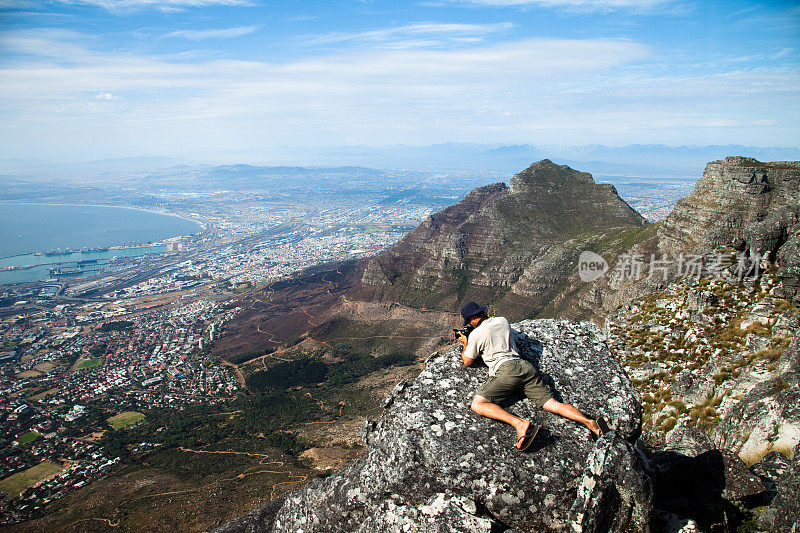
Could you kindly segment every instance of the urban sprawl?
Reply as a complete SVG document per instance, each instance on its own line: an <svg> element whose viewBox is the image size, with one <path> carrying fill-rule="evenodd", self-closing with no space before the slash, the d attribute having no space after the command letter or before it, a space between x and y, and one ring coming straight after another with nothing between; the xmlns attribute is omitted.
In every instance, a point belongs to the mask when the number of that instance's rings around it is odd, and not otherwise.
<svg viewBox="0 0 800 533"><path fill-rule="evenodd" d="M109 472L121 458L98 443L104 433L141 423L144 409L182 409L191 404L216 404L233 398L244 385L234 369L214 361L208 349L241 309L229 301L235 293L292 276L311 265L372 255L394 243L431 211L424 207L351 205L320 209L240 207L232 210L182 213L203 223L202 233L169 240L164 255L131 258L122 256L110 262L107 268L89 275L0 287L5 305L0 316L0 444L3 456L0 466L0 525L26 519L49 502ZM134 455L153 450L159 445L142 441L129 450Z"/></svg>

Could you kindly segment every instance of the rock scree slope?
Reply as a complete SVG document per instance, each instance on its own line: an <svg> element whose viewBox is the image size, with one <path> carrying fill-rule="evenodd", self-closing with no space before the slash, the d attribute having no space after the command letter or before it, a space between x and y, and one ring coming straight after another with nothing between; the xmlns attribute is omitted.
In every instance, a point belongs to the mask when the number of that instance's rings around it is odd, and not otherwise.
<svg viewBox="0 0 800 533"><path fill-rule="evenodd" d="M527 452L514 450L515 434L511 426L476 415L468 408L475 389L487 378L487 367L464 368L457 348L429 357L425 369L413 383L400 382L384 402L385 412L378 422L366 420L361 434L368 448L362 458L331 477L309 481L300 490L222 526L218 531L332 532L351 531L502 531L513 528L525 531L575 530L589 531L599 524L640 531L648 530L653 490L643 455L627 441L636 441L641 430L641 403L632 383L606 345L596 324L547 319L514 323L521 355L533 362L552 389L556 398L573 404L590 416L605 416L614 430L596 442L584 426L545 412L526 399L517 400L508 409L543 426Z"/></svg>

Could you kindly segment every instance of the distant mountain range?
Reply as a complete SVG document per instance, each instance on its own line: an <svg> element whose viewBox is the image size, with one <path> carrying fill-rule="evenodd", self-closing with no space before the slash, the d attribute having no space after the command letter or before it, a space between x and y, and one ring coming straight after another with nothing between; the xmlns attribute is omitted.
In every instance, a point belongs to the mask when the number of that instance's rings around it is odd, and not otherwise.
<svg viewBox="0 0 800 533"><path fill-rule="evenodd" d="M425 146L394 145L375 147L370 145L296 148L260 152L252 151L234 154L218 154L226 159L234 156L264 164L347 165L375 166L381 168L453 168L491 170L502 172L514 172L527 167L531 161L550 159L559 164L567 164L597 175L618 174L649 177L680 176L695 177L706 162L734 155L752 157L764 161L800 160L800 148L786 147L761 147L736 145L682 146L650 145L632 145L617 147L598 145L561 146L524 144L516 145L460 143L444 143Z"/></svg>
<svg viewBox="0 0 800 533"><path fill-rule="evenodd" d="M217 153L187 154L164 157L133 157L82 162L63 162L11 159L0 160L0 175L46 178L72 178L91 177L109 173L149 172L188 165L225 165L234 166L244 163L253 165L286 167L305 166L327 167L352 166L401 169L441 169L489 170L507 174L528 166L531 161L546 159L580 168L597 176L618 175L649 177L686 176L695 178L705 163L732 155L752 157L762 161L800 160L800 147L762 147L738 145L679 146L653 145L630 145L618 147L599 145L582 145L568 146L523 144L515 145L468 143L444 143L425 146L397 145L369 146L280 147L261 150L223 151Z"/></svg>

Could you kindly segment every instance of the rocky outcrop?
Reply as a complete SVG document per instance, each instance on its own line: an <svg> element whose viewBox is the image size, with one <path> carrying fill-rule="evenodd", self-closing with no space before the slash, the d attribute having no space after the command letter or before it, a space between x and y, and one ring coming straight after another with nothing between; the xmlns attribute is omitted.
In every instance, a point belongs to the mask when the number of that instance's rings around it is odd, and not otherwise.
<svg viewBox="0 0 800 533"><path fill-rule="evenodd" d="M532 320L514 324L522 356L534 363L558 399L572 403L591 416L604 415L613 429L597 441L581 425L542 411L525 399L513 400L506 408L543 426L527 452L513 450L515 433L509 426L474 414L468 407L475 390L487 377L486 367L464 368L456 348L428 358L425 369L413 383L400 382L384 401L385 412L379 421L365 420L361 435L368 449L363 457L333 476L312 480L296 491L225 525L217 532L427 532L562 531L583 532L716 530L737 514L732 502L757 499L764 506L776 495L774 508L790 512L796 481L790 462L770 456L750 470L734 452L717 448L707 436L693 428L677 428L670 433L666 450L652 451L639 442L641 408L632 383L608 349L600 331L593 323L558 320Z"/></svg>
<svg viewBox="0 0 800 533"><path fill-rule="evenodd" d="M278 509L259 510L224 527L220 531L419 531L493 531L514 528L525 531L573 530L578 531L610 531L603 524L619 524L637 528L650 520L652 491L645 459L628 442L636 439L640 431L641 408L632 383L607 348L594 324L540 319L515 324L521 354L533 362L558 397L592 416L603 415L615 430L595 443L586 427L548 413L521 398L508 409L543 426L525 454L514 450L515 431L505 424L476 415L468 407L475 390L487 377L487 368L464 368L455 349L441 355L433 354L420 376L411 384L400 383L385 401L386 411L378 422L366 422L362 433L368 448L363 458L332 477L310 481L302 489L287 496Z"/></svg>
<svg viewBox="0 0 800 533"><path fill-rule="evenodd" d="M688 457L695 457L716 448L713 442L705 433L694 427L678 426L666 434L665 447L670 451L684 455Z"/></svg>
<svg viewBox="0 0 800 533"><path fill-rule="evenodd" d="M800 162L783 162L763 163L751 158L741 157L728 157L723 160L708 163L701 178L690 195L678 202L659 230L660 246L663 252L675 256L682 252L705 252L724 245L730 245L739 250L746 250L752 255L770 252L774 255L777 250L787 239L800 220Z"/></svg>
<svg viewBox="0 0 800 533"><path fill-rule="evenodd" d="M652 472L649 462L642 453L628 442L618 439L604 437L592 451L588 459L586 468L575 500L571 509L571 518L570 525L573 531L582 532L635 531L644 533L650 531L652 519L653 487Z"/></svg>
<svg viewBox="0 0 800 533"><path fill-rule="evenodd" d="M711 436L718 447L733 450L752 463L772 449L791 450L800 440L798 425L798 362L797 311L788 301L769 295L774 291L771 270L757 282L748 285L705 279L672 284L662 292L634 302L607 317L605 327L609 343L642 392L645 412L644 425L656 442L670 436L672 427L698 427Z"/></svg>
<svg viewBox="0 0 800 533"><path fill-rule="evenodd" d="M800 442L800 366L797 361L800 357L800 337L796 336L780 357L780 362L776 374L755 386L728 411L724 413L718 427L714 433L714 438L718 446L733 450L748 458L759 458L772 449L788 452Z"/></svg>
<svg viewBox="0 0 800 533"><path fill-rule="evenodd" d="M784 533L794 533L800 529L800 445L794 449L793 458L784 472L780 472L777 476L777 494L769 507L759 518L759 525L766 530Z"/></svg>
<svg viewBox="0 0 800 533"><path fill-rule="evenodd" d="M354 297L398 301L409 305L454 310L463 299L474 299L495 304L498 313L518 318L530 316L543 308L561 289L568 276L574 272L580 252L600 240L625 230L645 226L645 220L618 196L612 185L595 183L589 174L543 160L514 176L508 186L496 184L474 190L459 203L429 217L391 249L371 259L366 266L362 280L362 291Z"/></svg>
<svg viewBox="0 0 800 533"><path fill-rule="evenodd" d="M779 288L779 294L785 298L791 299L796 306L800 307L800 230L791 236L787 241L780 249L777 255L777 260L778 268L777 275L781 280L781 284Z"/></svg>

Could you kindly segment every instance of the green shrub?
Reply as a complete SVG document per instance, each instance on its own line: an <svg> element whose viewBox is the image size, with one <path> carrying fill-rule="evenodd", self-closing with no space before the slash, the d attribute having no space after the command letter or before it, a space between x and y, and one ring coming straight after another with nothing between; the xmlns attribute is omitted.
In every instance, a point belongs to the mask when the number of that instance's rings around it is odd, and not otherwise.
<svg viewBox="0 0 800 533"><path fill-rule="evenodd" d="M123 320L119 321L113 321L104 323L101 327L100 330L104 332L113 331L122 331L131 329L133 327L134 323L130 321Z"/></svg>
<svg viewBox="0 0 800 533"><path fill-rule="evenodd" d="M251 375L247 379L248 388L252 390L264 390L268 388L281 389L301 385L324 382L328 374L328 365L314 359L304 359L282 362L266 370L257 372Z"/></svg>

